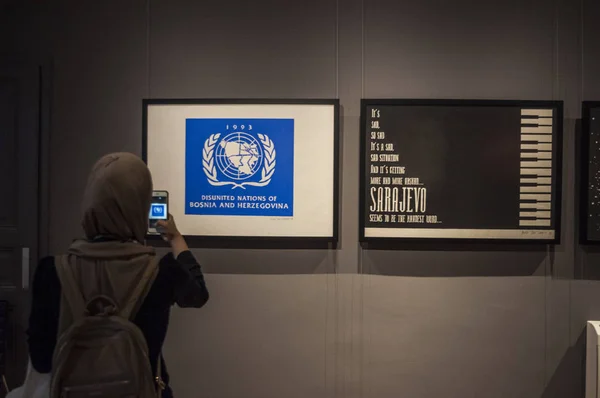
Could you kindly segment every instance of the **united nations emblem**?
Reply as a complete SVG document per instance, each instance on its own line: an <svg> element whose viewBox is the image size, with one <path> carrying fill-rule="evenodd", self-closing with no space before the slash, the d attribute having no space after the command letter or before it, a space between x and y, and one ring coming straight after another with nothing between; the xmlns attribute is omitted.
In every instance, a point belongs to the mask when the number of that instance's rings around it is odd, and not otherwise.
<svg viewBox="0 0 600 398"><path fill-rule="evenodd" d="M245 186L254 186L263 187L269 184L275 171L276 155L274 143L267 135L257 134L258 139L253 135L246 132L239 131L228 134L221 138L221 134L217 133L210 135L203 145L203 170L209 183L214 186L222 186L231 185L232 189L239 188L245 189ZM260 171L260 179L256 181L248 181ZM218 180L217 168L225 179Z"/></svg>

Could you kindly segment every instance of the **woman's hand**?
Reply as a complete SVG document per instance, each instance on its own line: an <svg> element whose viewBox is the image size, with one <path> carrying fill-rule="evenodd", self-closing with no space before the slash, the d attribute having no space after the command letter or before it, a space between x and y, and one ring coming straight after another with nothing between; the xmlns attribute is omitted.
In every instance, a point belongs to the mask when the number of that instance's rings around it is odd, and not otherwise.
<svg viewBox="0 0 600 398"><path fill-rule="evenodd" d="M166 241L170 242L177 237L181 235L177 228L176 224L172 215L170 213L167 220L161 220L157 221L157 226L158 226L157 230L163 237Z"/></svg>
<svg viewBox="0 0 600 398"><path fill-rule="evenodd" d="M160 220L156 223L159 228L157 228L164 240L170 243L173 253L174 257L177 258L181 252L189 250L189 249L185 240L177 228L176 224L172 215L170 213L167 220Z"/></svg>

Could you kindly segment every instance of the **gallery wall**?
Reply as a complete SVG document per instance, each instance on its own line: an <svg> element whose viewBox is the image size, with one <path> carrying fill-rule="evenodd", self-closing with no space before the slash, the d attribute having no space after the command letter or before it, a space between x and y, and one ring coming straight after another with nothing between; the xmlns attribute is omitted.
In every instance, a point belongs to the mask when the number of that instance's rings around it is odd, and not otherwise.
<svg viewBox="0 0 600 398"><path fill-rule="evenodd" d="M308 0L283 2L274 0L202 2L189 0L71 1L28 1L13 2L8 20L18 27L15 41L5 44L53 64L53 93L50 155L49 252L58 253L79 233L79 203L89 167L103 153L122 150L141 153L141 99L146 97L339 98L342 106L341 177L341 242L338 250L195 250L206 274L212 299L204 309L174 310L164 356L178 397L439 397L578 397L583 395L583 333L586 319L600 316L600 252L577 245L576 124L582 99L600 99L600 24L600 4L594 0L467 1ZM565 120L562 217L562 243L557 246L405 245L394 251L362 250L358 244L359 103L361 97L512 99L565 100Z"/></svg>

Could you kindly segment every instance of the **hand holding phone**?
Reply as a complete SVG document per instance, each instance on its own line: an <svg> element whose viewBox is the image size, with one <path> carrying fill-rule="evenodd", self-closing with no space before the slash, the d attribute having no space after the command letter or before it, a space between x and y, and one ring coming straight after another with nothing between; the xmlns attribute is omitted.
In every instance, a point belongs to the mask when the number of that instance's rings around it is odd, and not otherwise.
<svg viewBox="0 0 600 398"><path fill-rule="evenodd" d="M151 234L159 234L160 232L159 227L157 223L161 220L168 220L169 213L168 204L168 191L153 191L151 204L149 216L148 231Z"/></svg>
<svg viewBox="0 0 600 398"><path fill-rule="evenodd" d="M174 257L176 258L183 252L189 250L188 246L185 240L177 228L173 216L169 214L167 220L160 220L156 223L160 229L160 232L163 239L164 240L170 243Z"/></svg>
<svg viewBox="0 0 600 398"><path fill-rule="evenodd" d="M173 216L169 214L167 220L158 220L157 225L157 229L166 241L170 241L181 236L180 232L178 230L174 220Z"/></svg>

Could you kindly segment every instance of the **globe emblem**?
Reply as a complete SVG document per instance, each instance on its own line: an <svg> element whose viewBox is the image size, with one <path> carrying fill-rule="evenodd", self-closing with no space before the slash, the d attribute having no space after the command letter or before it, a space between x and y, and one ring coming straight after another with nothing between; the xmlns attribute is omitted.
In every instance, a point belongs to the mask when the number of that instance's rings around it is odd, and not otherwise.
<svg viewBox="0 0 600 398"><path fill-rule="evenodd" d="M224 137L215 148L216 166L224 175L232 180L245 180L253 176L259 170L262 163L263 155L263 150L262 146L258 140L250 134L243 132L234 132Z"/></svg>

